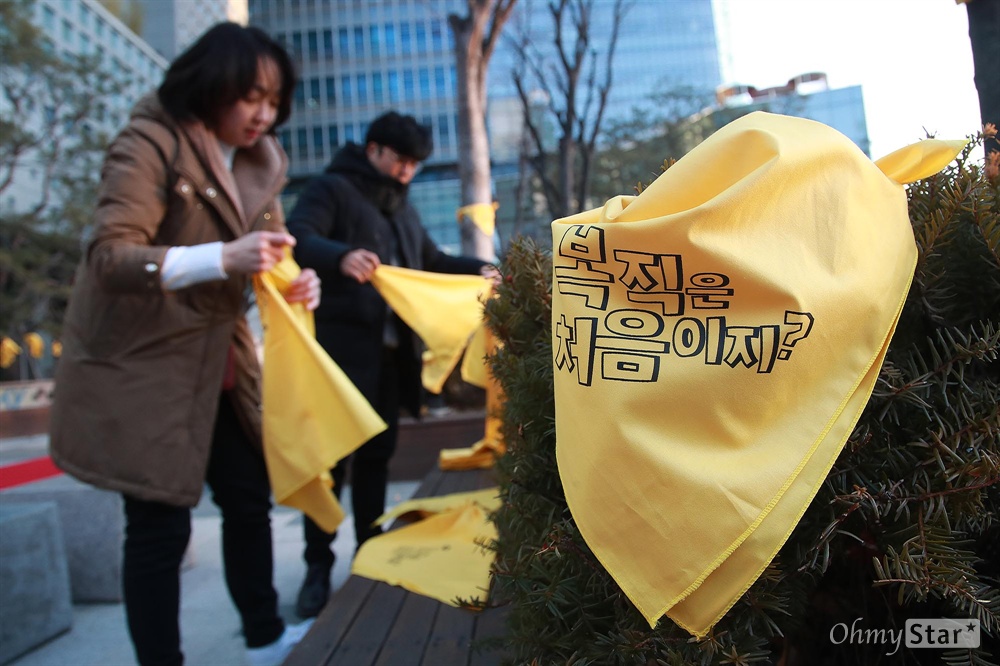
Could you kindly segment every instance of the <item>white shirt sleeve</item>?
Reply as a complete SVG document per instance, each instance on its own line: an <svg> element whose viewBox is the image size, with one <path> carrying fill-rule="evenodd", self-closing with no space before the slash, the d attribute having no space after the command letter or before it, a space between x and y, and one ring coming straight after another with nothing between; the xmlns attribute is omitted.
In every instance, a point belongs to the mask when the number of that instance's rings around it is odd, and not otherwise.
<svg viewBox="0 0 1000 666"><path fill-rule="evenodd" d="M222 241L191 246L176 246L168 249L161 267L161 286L168 291L179 289L204 282L228 279L228 276L223 267L222 255L223 243Z"/></svg>

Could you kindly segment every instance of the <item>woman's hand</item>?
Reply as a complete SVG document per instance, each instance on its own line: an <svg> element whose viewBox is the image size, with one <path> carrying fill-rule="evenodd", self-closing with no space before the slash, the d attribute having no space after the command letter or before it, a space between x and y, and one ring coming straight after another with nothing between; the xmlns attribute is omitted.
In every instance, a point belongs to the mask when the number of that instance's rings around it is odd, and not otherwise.
<svg viewBox="0 0 1000 666"><path fill-rule="evenodd" d="M341 273L348 277L355 279L358 283L365 283L369 281L376 268L380 266L381 262L377 254L367 249L359 248L349 252L343 256L340 265L340 269Z"/></svg>
<svg viewBox="0 0 1000 666"><path fill-rule="evenodd" d="M284 294L285 300L290 303L299 302L304 303L306 308L311 311L315 310L319 305L321 294L321 282L314 270L310 268L307 268L302 270L298 277L290 283Z"/></svg>
<svg viewBox="0 0 1000 666"><path fill-rule="evenodd" d="M284 247L296 245L294 237L286 233L265 231L261 231L248 234L233 241L224 244L222 254L223 268L227 274L249 274L268 271L284 258Z"/></svg>

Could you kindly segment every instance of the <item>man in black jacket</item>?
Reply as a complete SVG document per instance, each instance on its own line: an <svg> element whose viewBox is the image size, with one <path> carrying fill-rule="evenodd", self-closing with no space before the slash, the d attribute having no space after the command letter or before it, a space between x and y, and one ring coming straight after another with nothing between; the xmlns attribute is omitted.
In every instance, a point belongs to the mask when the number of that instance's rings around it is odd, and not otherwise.
<svg viewBox="0 0 1000 666"><path fill-rule="evenodd" d="M414 118L389 111L371 122L363 146L351 142L338 151L327 170L307 184L286 224L296 239L295 256L300 266L313 268L323 281L323 294L315 315L317 340L357 386L388 425L388 429L372 439L332 470L335 494L339 497L349 459L351 466L353 515L358 546L382 530L371 525L384 511L389 461L395 449L400 406L417 416L420 409L421 342L389 307L369 281L374 270L382 263L441 273L490 274L494 267L476 258L451 256L439 250L422 225L417 212L408 200L408 187L420 165L432 152L431 128L419 125ZM334 555L330 547L333 539L304 515L307 573L297 601L298 615L314 618L328 600Z"/></svg>

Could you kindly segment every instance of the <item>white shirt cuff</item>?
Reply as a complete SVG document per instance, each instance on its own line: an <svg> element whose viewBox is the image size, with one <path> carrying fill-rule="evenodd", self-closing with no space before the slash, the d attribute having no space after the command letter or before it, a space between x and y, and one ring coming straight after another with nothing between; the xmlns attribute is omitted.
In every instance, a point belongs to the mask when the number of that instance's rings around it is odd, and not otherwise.
<svg viewBox="0 0 1000 666"><path fill-rule="evenodd" d="M168 249L161 267L161 284L164 290L176 290L204 282L228 279L228 276L223 267L222 256L223 243L220 241L192 246L176 246Z"/></svg>

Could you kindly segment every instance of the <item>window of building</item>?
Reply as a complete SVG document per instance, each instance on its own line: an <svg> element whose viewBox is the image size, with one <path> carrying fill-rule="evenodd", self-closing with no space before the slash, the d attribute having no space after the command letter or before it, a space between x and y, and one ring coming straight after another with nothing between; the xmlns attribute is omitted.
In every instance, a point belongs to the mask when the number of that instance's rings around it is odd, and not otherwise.
<svg viewBox="0 0 1000 666"><path fill-rule="evenodd" d="M415 85L413 72L410 70L405 70L403 73L403 79L404 99L407 101L411 101L415 99Z"/></svg>
<svg viewBox="0 0 1000 666"><path fill-rule="evenodd" d="M111 47L112 51L117 52L120 46L120 36L118 32L114 30L109 30L110 36Z"/></svg>
<svg viewBox="0 0 1000 666"><path fill-rule="evenodd" d="M48 6L43 6L43 25L48 32L53 33L55 32L56 26L55 12Z"/></svg>
<svg viewBox="0 0 1000 666"><path fill-rule="evenodd" d="M81 2L79 5L79 20L82 27L86 29L90 29L91 15L92 13L89 7L85 4Z"/></svg>
<svg viewBox="0 0 1000 666"><path fill-rule="evenodd" d="M298 157L303 158L307 156L308 148L308 134L306 128L299 128L297 131L297 139Z"/></svg>
<svg viewBox="0 0 1000 666"><path fill-rule="evenodd" d="M340 56L343 58L349 57L350 51L349 34L347 28L338 28L338 40Z"/></svg>
<svg viewBox="0 0 1000 666"><path fill-rule="evenodd" d="M280 142L285 152L288 153L291 151L291 132L289 129L279 130L278 137Z"/></svg>
<svg viewBox="0 0 1000 666"><path fill-rule="evenodd" d="M383 80L381 72L376 72L371 74L372 80L372 88L373 100L376 104L380 104L384 101L383 86Z"/></svg>
<svg viewBox="0 0 1000 666"><path fill-rule="evenodd" d="M323 128L319 126L313 127L313 156L317 158L322 158L324 155L324 148L325 146L323 136Z"/></svg>
<svg viewBox="0 0 1000 666"><path fill-rule="evenodd" d="M303 53L303 41L301 32L296 31L292 33L292 57L296 60L301 61Z"/></svg>
<svg viewBox="0 0 1000 666"><path fill-rule="evenodd" d="M438 134L439 136L438 143L442 149L449 149L451 145L449 126L448 115L446 114L440 114L438 117Z"/></svg>
<svg viewBox="0 0 1000 666"><path fill-rule="evenodd" d="M427 50L427 40L426 25L422 22L418 22L415 26L416 47L417 53L425 53Z"/></svg>
<svg viewBox="0 0 1000 666"><path fill-rule="evenodd" d="M427 68L423 67L419 69L418 76L420 95L421 99L427 99L431 98L430 79L430 74Z"/></svg>
<svg viewBox="0 0 1000 666"><path fill-rule="evenodd" d="M369 46L371 55L376 57L380 55L380 50L379 29L377 25L371 25L369 29Z"/></svg>
<svg viewBox="0 0 1000 666"><path fill-rule="evenodd" d="M434 69L434 76L436 91L437 96L443 96L446 94L445 71L443 66L436 66Z"/></svg>
<svg viewBox="0 0 1000 666"><path fill-rule="evenodd" d="M384 38L385 50L387 55L395 55L396 44L395 37L395 26L387 22L384 26Z"/></svg>
<svg viewBox="0 0 1000 666"><path fill-rule="evenodd" d="M293 93L293 105L298 109L304 108L305 100L304 80L299 79L296 84Z"/></svg>
<svg viewBox="0 0 1000 666"><path fill-rule="evenodd" d="M62 39L64 43L71 46L73 42L73 31L72 24L67 19L63 19L61 23L62 31Z"/></svg>
<svg viewBox="0 0 1000 666"><path fill-rule="evenodd" d="M401 53L408 56L411 52L411 48L410 25L405 23L400 25L400 39Z"/></svg>
<svg viewBox="0 0 1000 666"><path fill-rule="evenodd" d="M442 23L438 21L433 21L431 27L431 35L432 49L436 52L442 51L444 47L443 32L443 27Z"/></svg>
<svg viewBox="0 0 1000 666"><path fill-rule="evenodd" d="M313 108L321 103L320 94L321 85L319 78L312 78L310 81L310 96L307 104L312 108Z"/></svg>
<svg viewBox="0 0 1000 666"><path fill-rule="evenodd" d="M363 74L359 74L356 78L357 96L358 104L368 104L367 76Z"/></svg>
<svg viewBox="0 0 1000 666"><path fill-rule="evenodd" d="M355 133L353 124L348 123L344 127L345 142L355 142Z"/></svg>
<svg viewBox="0 0 1000 666"><path fill-rule="evenodd" d="M324 58L328 58L332 56L334 52L333 43L332 30L327 29L323 31L323 48L322 55Z"/></svg>
<svg viewBox="0 0 1000 666"><path fill-rule="evenodd" d="M85 56L91 52L91 41L89 37L85 34L81 33L80 38L80 43L81 51Z"/></svg>
<svg viewBox="0 0 1000 666"><path fill-rule="evenodd" d="M457 82L457 73L454 65L449 68L450 70L451 90L455 91L458 89Z"/></svg>
<svg viewBox="0 0 1000 666"><path fill-rule="evenodd" d="M389 100L391 103L395 103L399 101L399 88L398 73L394 71L390 71L388 74L388 80Z"/></svg>
<svg viewBox="0 0 1000 666"><path fill-rule="evenodd" d="M335 150L339 145L338 127L334 124L328 125L328 132L330 152L331 156Z"/></svg>
<svg viewBox="0 0 1000 666"><path fill-rule="evenodd" d="M62 10L65 14L69 15L72 9L72 0L62 0Z"/></svg>
<svg viewBox="0 0 1000 666"><path fill-rule="evenodd" d="M106 24L102 18L98 16L96 19L95 31L96 35L99 39L103 38L105 32Z"/></svg>
<svg viewBox="0 0 1000 666"><path fill-rule="evenodd" d="M326 103L328 107L333 107L336 102L336 92L335 77L326 77L325 81L326 95Z"/></svg>
<svg viewBox="0 0 1000 666"><path fill-rule="evenodd" d="M355 27L353 31L354 37L354 43L355 55L360 58L364 53L364 31L362 27Z"/></svg>
<svg viewBox="0 0 1000 666"><path fill-rule="evenodd" d="M307 36L308 58L313 61L317 59L319 54L319 50L318 35L316 31L308 31Z"/></svg>
<svg viewBox="0 0 1000 666"><path fill-rule="evenodd" d="M343 76L341 80L341 99L344 105L349 106L352 104L351 86L351 76Z"/></svg>

